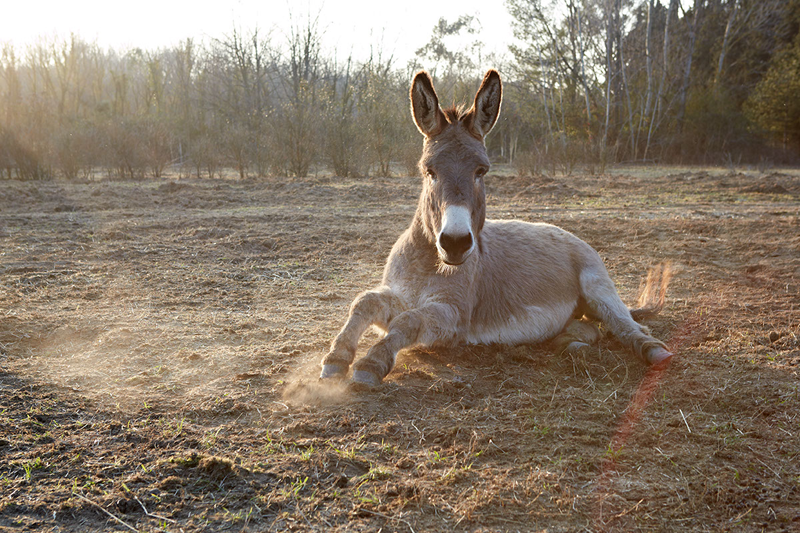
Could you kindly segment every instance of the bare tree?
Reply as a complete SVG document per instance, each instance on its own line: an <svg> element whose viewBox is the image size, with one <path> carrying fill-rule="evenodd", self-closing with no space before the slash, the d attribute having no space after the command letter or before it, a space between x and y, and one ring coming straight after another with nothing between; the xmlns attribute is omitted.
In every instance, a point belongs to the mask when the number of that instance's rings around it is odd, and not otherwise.
<svg viewBox="0 0 800 533"><path fill-rule="evenodd" d="M288 76L281 79L285 101L272 126L285 160L286 169L292 174L298 176L306 176L317 155L317 130L316 125L319 101L318 88L322 66L321 47L321 36L318 17L313 19L309 15L304 25L293 25L289 34L287 63Z"/></svg>
<svg viewBox="0 0 800 533"><path fill-rule="evenodd" d="M659 114L663 106L662 100L668 73L669 59L670 23L673 11L679 0L670 0L664 27L663 46L661 73L652 113L650 118L646 145L643 157L647 159L654 132L660 119Z"/></svg>
<svg viewBox="0 0 800 533"><path fill-rule="evenodd" d="M580 68L580 81L583 88L586 110L586 117L587 121L591 121L590 92L586 76L584 39L580 7L576 6L574 1L568 0L567 5L570 15L570 19L574 20L574 24L570 23L570 29L576 32L577 39L578 55L577 61Z"/></svg>
<svg viewBox="0 0 800 533"><path fill-rule="evenodd" d="M692 67L692 63L694 54L699 17L705 0L694 0L691 21L689 24L689 37L685 52L685 64L683 68L682 80L678 97L678 107L676 120L678 125L678 137L682 134L684 125L687 97L691 77ZM686 18L686 12L683 17Z"/></svg>

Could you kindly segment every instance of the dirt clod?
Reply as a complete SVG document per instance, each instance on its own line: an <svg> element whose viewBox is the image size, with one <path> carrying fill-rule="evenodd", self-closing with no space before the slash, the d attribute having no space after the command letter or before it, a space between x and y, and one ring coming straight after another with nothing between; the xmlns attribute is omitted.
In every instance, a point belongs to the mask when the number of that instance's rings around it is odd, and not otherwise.
<svg viewBox="0 0 800 533"><path fill-rule="evenodd" d="M201 458L197 466L197 469L207 474L212 479L218 481L228 477L235 473L235 464L229 459L216 456L209 456Z"/></svg>

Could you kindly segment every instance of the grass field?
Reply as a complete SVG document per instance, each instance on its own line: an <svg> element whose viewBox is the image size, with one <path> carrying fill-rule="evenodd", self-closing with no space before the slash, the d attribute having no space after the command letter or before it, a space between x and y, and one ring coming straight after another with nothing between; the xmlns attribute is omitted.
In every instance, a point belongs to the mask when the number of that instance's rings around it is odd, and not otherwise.
<svg viewBox="0 0 800 533"><path fill-rule="evenodd" d="M677 353L666 368L647 368L607 337L591 357L556 356L549 346L479 346L402 352L397 366L377 392L359 394L315 383L318 366L356 294L378 283L391 244L411 220L420 186L417 178L368 179L152 180L136 182L0 182L0 530L73 531L606 531L799 531L800 520L800 172L640 167L616 169L605 175L521 179L501 170L487 177L489 217L553 222L577 234L600 251L625 302L633 306L649 266L670 262L675 272L664 312L647 325ZM361 353L378 338L372 332L363 340Z"/></svg>

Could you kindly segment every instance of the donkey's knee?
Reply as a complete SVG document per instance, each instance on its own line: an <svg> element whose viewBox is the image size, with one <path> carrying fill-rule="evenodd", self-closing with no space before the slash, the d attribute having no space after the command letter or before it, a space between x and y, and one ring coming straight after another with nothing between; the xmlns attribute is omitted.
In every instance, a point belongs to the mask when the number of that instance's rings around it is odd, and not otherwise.
<svg viewBox="0 0 800 533"><path fill-rule="evenodd" d="M365 321L370 325L375 325L385 330L391 318L393 308L397 306L396 296L389 290L380 290L374 290L366 291L358 295L351 305L349 313L350 319L357 318Z"/></svg>

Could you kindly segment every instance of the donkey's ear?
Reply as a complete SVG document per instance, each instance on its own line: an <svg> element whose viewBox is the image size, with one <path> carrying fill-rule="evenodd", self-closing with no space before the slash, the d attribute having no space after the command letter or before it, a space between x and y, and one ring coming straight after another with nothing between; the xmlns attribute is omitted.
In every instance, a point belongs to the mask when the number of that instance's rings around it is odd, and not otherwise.
<svg viewBox="0 0 800 533"><path fill-rule="evenodd" d="M471 133L482 140L491 130L495 124L499 115L502 97L502 85L498 71L492 69L487 72L479 89L476 94L474 104L467 114L464 121Z"/></svg>
<svg viewBox="0 0 800 533"><path fill-rule="evenodd" d="M434 89L432 81L428 73L424 71L420 71L414 77L410 91L410 96L412 113L415 123L422 134L428 137L434 136L440 133L446 124L446 120L442 111L439 105L438 97Z"/></svg>

